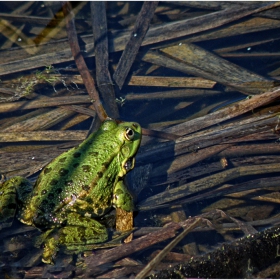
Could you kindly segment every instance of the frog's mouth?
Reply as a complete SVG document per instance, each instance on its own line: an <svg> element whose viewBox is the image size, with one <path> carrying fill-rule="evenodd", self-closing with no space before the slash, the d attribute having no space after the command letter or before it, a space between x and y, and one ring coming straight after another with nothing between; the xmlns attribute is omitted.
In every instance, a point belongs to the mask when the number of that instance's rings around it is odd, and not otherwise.
<svg viewBox="0 0 280 280"><path fill-rule="evenodd" d="M130 170L134 168L135 160L134 156L133 158L129 158L124 164L123 167L126 172L126 173L130 171Z"/></svg>

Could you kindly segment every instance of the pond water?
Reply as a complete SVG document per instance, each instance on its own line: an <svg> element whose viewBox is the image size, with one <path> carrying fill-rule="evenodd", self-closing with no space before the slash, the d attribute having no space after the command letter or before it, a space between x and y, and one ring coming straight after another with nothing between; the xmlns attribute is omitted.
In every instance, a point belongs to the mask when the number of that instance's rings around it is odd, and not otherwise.
<svg viewBox="0 0 280 280"><path fill-rule="evenodd" d="M13 219L11 228L2 225L1 238L0 276L12 278L132 278L152 277L239 278L249 277L279 278L279 238L272 241L273 246L252 251L252 247L266 243L264 239L251 240L246 244L238 239L249 235L257 236L272 227L278 237L279 211L280 196L279 175L279 88L280 61L279 44L280 33L279 8L277 2L158 2L72 2L72 11L75 16L75 25L80 51L74 61L73 54L75 33L71 24L67 24L60 2L28 2L1 2L0 25L0 77L1 81L0 92L0 165L1 175L7 177L24 176L34 183L43 168L60 154L79 144L92 132L98 129L100 112L95 110L94 97L87 94L92 83L85 72L92 76L100 99L108 116L119 121L140 123L142 130L142 142L135 159L135 167L124 179L134 199L133 224L134 236L132 242L120 242L117 247L88 250L82 253L65 252L66 246L61 245L53 266L41 261L44 244L35 249L34 240L40 234L39 230ZM139 274L149 262L183 231L184 236L147 273ZM232 245L240 250L235 258L231 249L225 250L224 261L239 269L227 273L221 268L219 250ZM98 219L108 227L110 239L116 233L115 222L116 210L112 209L107 215ZM82 54L87 66L83 71L75 64ZM191 258L205 264L192 272ZM68 202L73 205L79 195L69 191ZM0 205L3 209L5 191L2 186ZM206 263L212 250L212 264ZM188 266L188 272L175 266ZM2 208L0 218L7 214ZM131 167L131 158L125 168ZM262 257L268 261L259 263ZM245 254L243 248L251 253Z"/></svg>

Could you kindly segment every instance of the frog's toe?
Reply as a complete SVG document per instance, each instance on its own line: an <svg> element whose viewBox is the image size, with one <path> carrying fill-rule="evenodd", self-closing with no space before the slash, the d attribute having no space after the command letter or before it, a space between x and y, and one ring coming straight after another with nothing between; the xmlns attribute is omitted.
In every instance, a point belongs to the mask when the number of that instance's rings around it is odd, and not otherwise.
<svg viewBox="0 0 280 280"><path fill-rule="evenodd" d="M54 260L57 253L59 249L59 230L55 229L51 229L42 233L38 236L36 238L34 242L34 246L38 248L42 248L43 246L42 262L46 263L47 264L54 264Z"/></svg>
<svg viewBox="0 0 280 280"><path fill-rule="evenodd" d="M53 237L47 239L44 245L44 250L42 256L42 262L46 263L47 264L54 264L54 260L56 255L58 251L58 241Z"/></svg>

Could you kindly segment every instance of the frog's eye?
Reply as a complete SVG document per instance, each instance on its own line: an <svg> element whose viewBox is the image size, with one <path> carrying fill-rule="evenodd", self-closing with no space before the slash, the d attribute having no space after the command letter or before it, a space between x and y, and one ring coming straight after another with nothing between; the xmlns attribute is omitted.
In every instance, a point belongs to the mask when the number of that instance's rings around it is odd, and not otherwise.
<svg viewBox="0 0 280 280"><path fill-rule="evenodd" d="M134 136L134 132L131 128L127 127L129 128L126 128L125 133L124 135L127 140L132 140Z"/></svg>

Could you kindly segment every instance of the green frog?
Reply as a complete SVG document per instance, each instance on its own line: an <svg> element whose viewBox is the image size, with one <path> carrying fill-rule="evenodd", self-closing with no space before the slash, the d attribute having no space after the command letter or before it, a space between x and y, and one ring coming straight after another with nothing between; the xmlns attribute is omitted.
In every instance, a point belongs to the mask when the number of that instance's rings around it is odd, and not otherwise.
<svg viewBox="0 0 280 280"><path fill-rule="evenodd" d="M108 239L108 233L106 227L98 222L95 218L102 216L110 210L112 206L127 211L133 211L133 199L124 183L124 176L134 168L136 154L141 143L141 128L138 123L130 122L117 123L113 120L106 120L97 132L91 134L85 141L54 159L42 170L34 186L26 179L18 176L1 183L0 188L0 222L4 228L10 225L17 210L17 217L22 223L33 226L43 231L39 239L43 240L44 246L42 261L46 263L53 263L55 255L60 247L80 252L84 250L88 244L102 243Z"/></svg>

